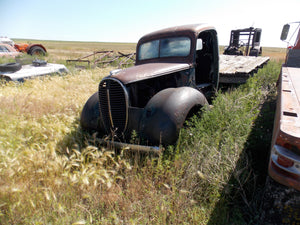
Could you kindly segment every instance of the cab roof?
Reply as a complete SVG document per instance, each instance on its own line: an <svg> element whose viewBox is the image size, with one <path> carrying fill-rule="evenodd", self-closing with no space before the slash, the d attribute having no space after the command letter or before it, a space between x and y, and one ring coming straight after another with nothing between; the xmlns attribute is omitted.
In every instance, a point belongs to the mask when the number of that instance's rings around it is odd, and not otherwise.
<svg viewBox="0 0 300 225"><path fill-rule="evenodd" d="M207 30L215 30L215 27L205 23L201 23L199 24L193 24L178 26L167 28L152 32L141 37L139 41L139 43L144 41L158 38L163 37L170 36L174 36L188 34L193 34L196 36L201 32Z"/></svg>

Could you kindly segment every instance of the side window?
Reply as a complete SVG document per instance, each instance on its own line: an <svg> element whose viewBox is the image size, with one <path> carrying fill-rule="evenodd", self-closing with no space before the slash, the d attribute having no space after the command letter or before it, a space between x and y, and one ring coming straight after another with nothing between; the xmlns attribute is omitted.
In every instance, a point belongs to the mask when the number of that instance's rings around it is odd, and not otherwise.
<svg viewBox="0 0 300 225"><path fill-rule="evenodd" d="M197 41L196 47L196 51L202 50L203 46L203 42L201 38L198 38Z"/></svg>

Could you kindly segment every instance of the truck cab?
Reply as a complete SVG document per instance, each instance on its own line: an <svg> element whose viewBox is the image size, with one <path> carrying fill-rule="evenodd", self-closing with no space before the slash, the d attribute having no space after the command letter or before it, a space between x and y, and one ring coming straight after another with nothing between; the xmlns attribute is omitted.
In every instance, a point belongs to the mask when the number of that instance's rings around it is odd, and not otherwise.
<svg viewBox="0 0 300 225"><path fill-rule="evenodd" d="M100 82L98 92L92 95L85 105L81 115L81 127L90 131L96 131L103 136L108 136L111 140L128 143L133 132L137 133L139 138L148 145L160 146L174 144L178 137L180 129L188 117L210 102L211 98L218 87L219 79L219 57L217 33L214 27L206 24L196 24L169 28L150 33L142 37L139 41L136 48L136 59L135 66L121 70L113 71Z"/></svg>

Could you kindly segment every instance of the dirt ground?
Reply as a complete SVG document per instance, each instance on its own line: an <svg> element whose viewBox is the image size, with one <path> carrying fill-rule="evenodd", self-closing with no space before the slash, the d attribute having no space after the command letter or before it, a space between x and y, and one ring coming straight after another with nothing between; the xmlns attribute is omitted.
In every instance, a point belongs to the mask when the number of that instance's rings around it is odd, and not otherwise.
<svg viewBox="0 0 300 225"><path fill-rule="evenodd" d="M263 199L262 211L260 225L287 225L289 224L294 225L300 225L300 192L292 188L287 187L280 184L276 182L268 176L266 183L265 192Z"/></svg>

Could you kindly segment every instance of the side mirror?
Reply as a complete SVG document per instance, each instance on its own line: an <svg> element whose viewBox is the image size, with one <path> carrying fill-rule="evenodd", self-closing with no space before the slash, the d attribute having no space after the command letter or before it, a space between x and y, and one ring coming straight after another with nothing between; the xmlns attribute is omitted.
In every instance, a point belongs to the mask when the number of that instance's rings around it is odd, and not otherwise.
<svg viewBox="0 0 300 225"><path fill-rule="evenodd" d="M286 40L289 32L290 26L289 24L285 24L283 27L280 39L283 41Z"/></svg>
<svg viewBox="0 0 300 225"><path fill-rule="evenodd" d="M202 39L197 39L196 50L202 50L203 48L203 43Z"/></svg>

